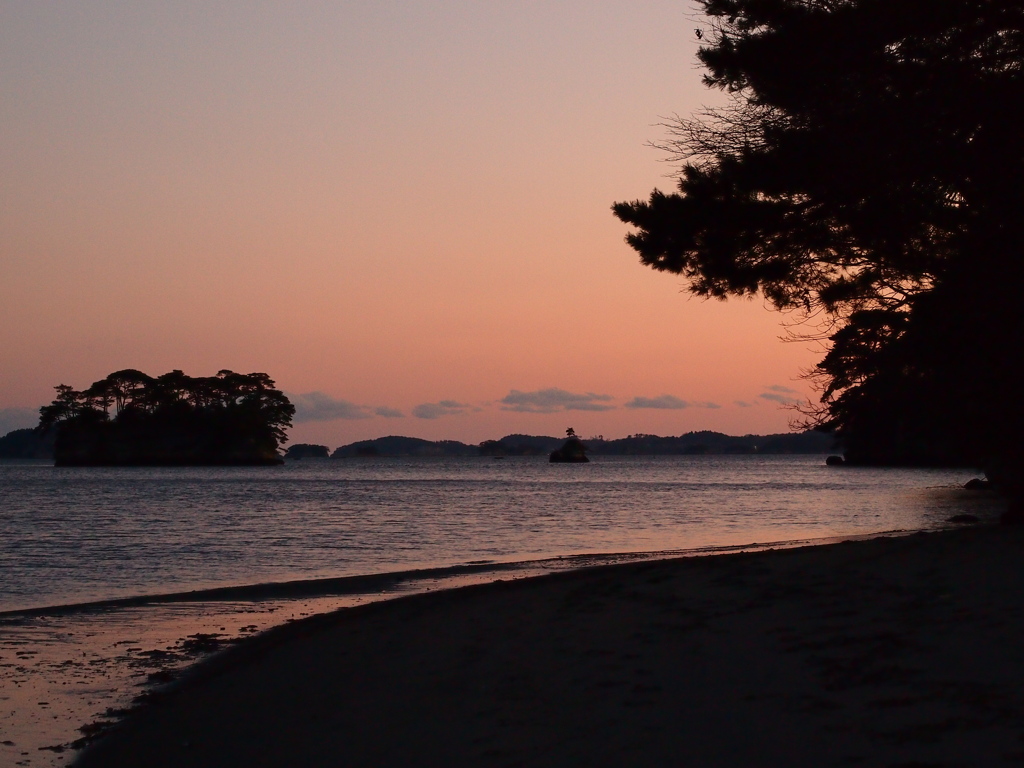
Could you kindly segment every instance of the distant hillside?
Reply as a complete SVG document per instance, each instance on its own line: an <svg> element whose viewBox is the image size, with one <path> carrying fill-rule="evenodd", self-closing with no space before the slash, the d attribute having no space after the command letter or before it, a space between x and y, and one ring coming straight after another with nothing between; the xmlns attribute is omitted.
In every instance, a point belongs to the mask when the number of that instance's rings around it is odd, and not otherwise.
<svg viewBox="0 0 1024 768"><path fill-rule="evenodd" d="M738 454L824 454L835 450L833 436L813 431L770 435L729 436L718 432L700 431L673 437L639 434L615 440L584 439L589 455L667 455ZM454 441L430 441L418 438L391 436L356 442L340 447L331 454L331 458L346 458L362 456L398 457L457 456L545 456L562 445L564 438L512 434L497 440L487 440L476 446Z"/></svg>

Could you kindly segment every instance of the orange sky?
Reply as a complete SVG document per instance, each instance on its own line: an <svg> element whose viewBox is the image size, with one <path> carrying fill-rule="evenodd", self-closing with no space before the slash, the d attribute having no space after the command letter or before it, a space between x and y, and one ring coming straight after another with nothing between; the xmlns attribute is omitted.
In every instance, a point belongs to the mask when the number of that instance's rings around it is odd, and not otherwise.
<svg viewBox="0 0 1024 768"><path fill-rule="evenodd" d="M58 382L83 387L121 367L209 375L222 368L268 372L301 406L292 440L338 444L389 433L477 441L514 432L558 434L571 425L582 435L673 434L703 428L735 433L784 431L791 416L778 401L808 395L798 374L821 356L809 343L780 343L781 318L757 301L704 302L688 298L681 279L644 269L622 239L627 229L610 214L611 203L672 187L668 167L646 143L665 136L658 120L722 97L701 87L693 9L682 2L505 2L434 1L270 4L98 0L87 4L39 2L0 5L0 267L0 430L24 425L26 411L49 401Z"/></svg>

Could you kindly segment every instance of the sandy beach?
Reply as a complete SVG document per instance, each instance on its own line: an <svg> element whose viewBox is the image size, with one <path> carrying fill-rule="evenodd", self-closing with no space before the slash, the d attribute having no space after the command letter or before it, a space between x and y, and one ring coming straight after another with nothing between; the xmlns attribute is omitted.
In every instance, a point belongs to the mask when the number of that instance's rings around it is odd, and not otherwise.
<svg viewBox="0 0 1024 768"><path fill-rule="evenodd" d="M408 597L318 616L273 629L217 656L136 712L81 755L76 766L711 766L995 766L1024 764L1023 530L989 527L784 550L625 564Z"/></svg>

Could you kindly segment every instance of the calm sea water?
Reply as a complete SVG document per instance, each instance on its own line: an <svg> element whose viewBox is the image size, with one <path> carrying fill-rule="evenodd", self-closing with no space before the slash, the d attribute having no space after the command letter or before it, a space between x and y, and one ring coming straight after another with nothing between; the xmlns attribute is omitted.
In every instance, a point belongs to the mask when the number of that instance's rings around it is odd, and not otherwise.
<svg viewBox="0 0 1024 768"><path fill-rule="evenodd" d="M991 501L959 489L971 471L826 468L822 456L696 456L688 457L601 457L586 465L553 465L539 458L305 460L267 468L56 468L45 464L0 464L0 611L219 586L374 573L484 561L516 561L570 554L676 550L942 526L956 512L995 515Z"/></svg>
<svg viewBox="0 0 1024 768"><path fill-rule="evenodd" d="M514 578L628 558L607 553L674 552L942 527L952 515L965 512L990 520L1000 512L996 499L959 489L972 472L826 468L822 456L600 458L587 465L552 465L542 459L308 460L274 468L95 469L0 463L0 610L0 684L0 768L61 768L73 759L83 736L102 730L142 691L175 675L209 651L285 621L381 598L499 578ZM448 568L437 573L362 579L354 586L305 581L301 595L272 586L229 595L200 592L176 603L149 601L26 613L13 610L216 587L389 573L429 567Z"/></svg>

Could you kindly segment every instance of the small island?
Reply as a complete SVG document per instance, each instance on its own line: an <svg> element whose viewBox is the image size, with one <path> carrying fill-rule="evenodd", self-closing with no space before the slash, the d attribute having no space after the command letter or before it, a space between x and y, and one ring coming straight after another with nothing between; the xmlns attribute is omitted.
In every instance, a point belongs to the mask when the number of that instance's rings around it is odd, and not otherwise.
<svg viewBox="0 0 1024 768"><path fill-rule="evenodd" d="M576 434L574 429L571 427L566 430L566 439L561 447L551 452L548 459L552 463L585 463L590 461L586 454L586 447Z"/></svg>
<svg viewBox="0 0 1024 768"><path fill-rule="evenodd" d="M329 448L323 445L300 443L289 446L284 455L284 459L300 460L305 458L328 459L330 454Z"/></svg>
<svg viewBox="0 0 1024 768"><path fill-rule="evenodd" d="M223 369L211 377L189 377L178 369L154 378L138 370L128 369L115 372L80 392L62 383L52 404L40 408L39 434L55 431L54 461L57 466L174 466L197 465L271 465L284 463L277 450L286 438L285 429L290 426L295 407L265 373L242 374Z"/></svg>

